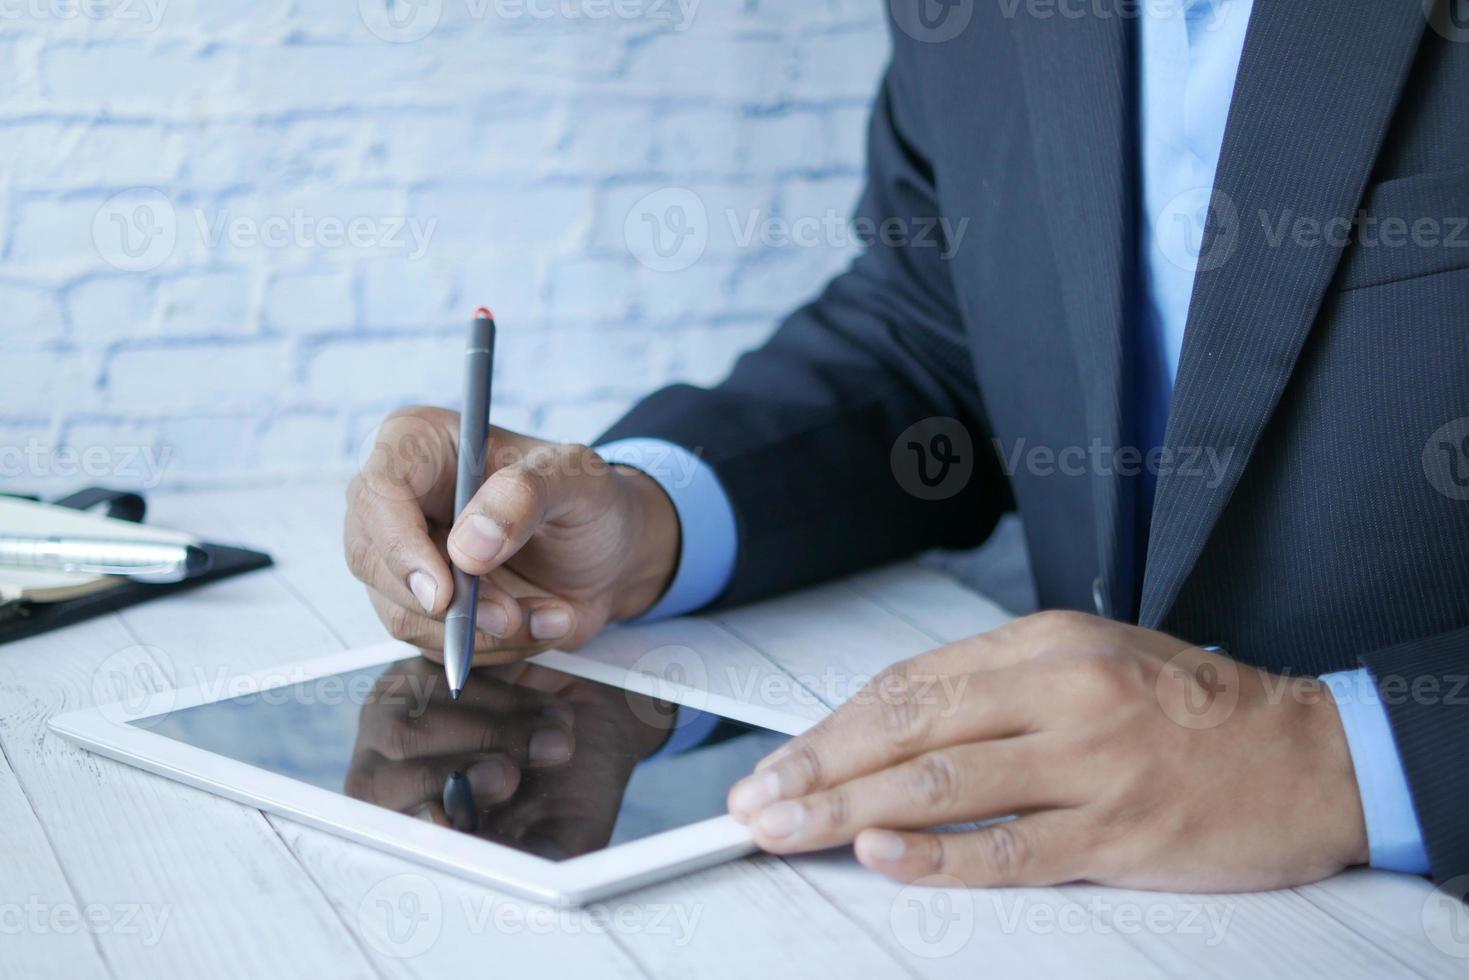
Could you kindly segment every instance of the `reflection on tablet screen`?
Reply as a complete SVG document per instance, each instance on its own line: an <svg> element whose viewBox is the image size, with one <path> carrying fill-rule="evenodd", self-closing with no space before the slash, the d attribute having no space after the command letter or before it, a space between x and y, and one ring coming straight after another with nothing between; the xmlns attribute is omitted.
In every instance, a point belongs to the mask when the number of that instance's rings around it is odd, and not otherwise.
<svg viewBox="0 0 1469 980"><path fill-rule="evenodd" d="M459 701L450 700L441 666L419 657L135 721L156 733L247 764L552 859L572 857L724 814L727 789L787 736L723 719L715 719L641 695L531 664L475 669ZM711 734L685 750L695 725Z"/></svg>

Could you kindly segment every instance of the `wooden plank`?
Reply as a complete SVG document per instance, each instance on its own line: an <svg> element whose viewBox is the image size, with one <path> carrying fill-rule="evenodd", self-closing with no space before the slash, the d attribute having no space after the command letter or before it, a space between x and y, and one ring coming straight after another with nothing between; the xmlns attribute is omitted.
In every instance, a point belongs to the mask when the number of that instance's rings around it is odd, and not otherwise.
<svg viewBox="0 0 1469 980"><path fill-rule="evenodd" d="M134 929L99 932L93 937L102 958L119 975L195 977L201 975L334 975L371 972L352 940L258 812L73 747L44 728L52 713L94 703L94 690L106 692L115 684L134 697L148 684L167 685L165 671L114 616L4 647L9 682L0 691L0 743L51 843L78 902L131 911ZM54 901L73 900L62 890Z"/></svg>
<svg viewBox="0 0 1469 980"><path fill-rule="evenodd" d="M383 977L429 980L483 975L492 967L495 975L582 978L635 978L647 975L610 934L619 920L655 930L688 928L674 916L628 902L602 909L557 909L524 901L276 817L270 818L335 909L338 917L352 929L363 952Z"/></svg>
<svg viewBox="0 0 1469 980"><path fill-rule="evenodd" d="M1425 878L1359 868L1323 881L1296 889L1302 896L1339 921L1355 934L1370 940L1412 970L1427 977L1462 978L1469 975L1469 911L1462 903L1462 886L1457 896L1438 891Z"/></svg>
<svg viewBox="0 0 1469 980"><path fill-rule="evenodd" d="M905 885L872 873L855 862L847 848L791 860L792 868L896 955L902 955L912 971L923 978L1018 977L1084 975L1088 977L1145 978L1170 975L1148 957L1146 948L1133 945L1126 936L1093 927L1071 907L1075 902L1057 889L970 889Z"/></svg>
<svg viewBox="0 0 1469 980"><path fill-rule="evenodd" d="M0 878L0 977L28 978L52 973L79 978L97 978L110 976L93 937L93 932L116 931L124 934L147 926L147 922L135 922L136 914L131 908L119 909L79 902L52 848L51 843L7 759L0 752L0 825L5 828L4 874ZM9 690L15 683L8 670L0 669L0 691ZM15 703L20 700L0 692L0 704Z"/></svg>

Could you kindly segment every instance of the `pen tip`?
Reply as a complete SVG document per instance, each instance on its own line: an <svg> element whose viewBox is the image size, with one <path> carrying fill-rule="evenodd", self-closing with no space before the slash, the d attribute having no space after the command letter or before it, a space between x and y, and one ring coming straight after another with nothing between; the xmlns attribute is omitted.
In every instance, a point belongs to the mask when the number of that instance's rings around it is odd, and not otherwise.
<svg viewBox="0 0 1469 980"><path fill-rule="evenodd" d="M476 319L494 319L492 312L486 307L480 307L476 309L474 316Z"/></svg>
<svg viewBox="0 0 1469 980"><path fill-rule="evenodd" d="M451 688L451 699L456 701L460 698L461 692L461 688Z"/></svg>

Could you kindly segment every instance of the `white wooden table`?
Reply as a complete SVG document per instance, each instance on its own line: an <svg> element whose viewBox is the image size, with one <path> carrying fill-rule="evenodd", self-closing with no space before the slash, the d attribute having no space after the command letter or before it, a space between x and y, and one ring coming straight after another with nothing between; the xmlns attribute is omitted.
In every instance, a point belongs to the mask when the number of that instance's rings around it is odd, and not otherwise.
<svg viewBox="0 0 1469 980"><path fill-rule="evenodd" d="M72 748L44 727L52 713L93 703L99 669L115 680L120 665L138 664L139 684L165 673L216 676L382 640L383 632L340 558L341 488L322 486L154 496L152 520L272 551L278 567L0 649L0 975L20 977L422 977L758 977L1321 976L1326 977L1469 976L1469 937L1459 910L1418 878L1363 871L1292 891L1230 896L1161 895L1084 886L984 891L909 890L867 872L845 851L792 860L754 857L636 892L587 911L554 912ZM1003 611L938 573L905 565L822 589L834 615L820 637L802 634L780 603L719 615L717 624L787 683L813 691L813 712L884 663L1003 622Z"/></svg>

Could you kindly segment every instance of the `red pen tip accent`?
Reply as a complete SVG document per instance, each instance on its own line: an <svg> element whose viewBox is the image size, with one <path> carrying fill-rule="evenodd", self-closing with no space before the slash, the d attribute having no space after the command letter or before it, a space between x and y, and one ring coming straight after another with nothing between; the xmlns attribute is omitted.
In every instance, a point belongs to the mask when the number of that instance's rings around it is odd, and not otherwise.
<svg viewBox="0 0 1469 980"><path fill-rule="evenodd" d="M481 307L476 310L474 315L476 319L494 319L492 312L486 307Z"/></svg>

